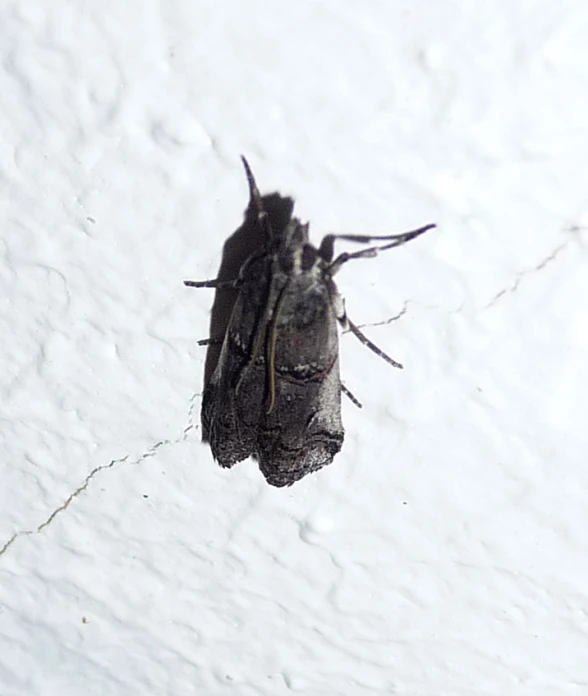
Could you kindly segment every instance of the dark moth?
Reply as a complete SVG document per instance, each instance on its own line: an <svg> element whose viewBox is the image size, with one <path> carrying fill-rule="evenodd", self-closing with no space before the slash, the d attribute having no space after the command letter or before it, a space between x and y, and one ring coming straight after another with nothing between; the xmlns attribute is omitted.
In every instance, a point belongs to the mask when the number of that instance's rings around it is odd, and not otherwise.
<svg viewBox="0 0 588 696"><path fill-rule="evenodd" d="M353 332L363 343L394 367L403 367L370 342L345 314L345 305L332 278L348 260L375 256L380 251L400 246L434 227L430 225L402 234L384 236L326 235L317 249L309 240L308 225L291 216L278 228L273 228L247 161L243 157L250 193L249 210L263 238L263 245L243 263L238 277L230 281L184 281L187 286L238 290L216 366L204 390L201 416L203 431L216 461L223 467L230 467L250 456L254 457L268 483L274 486L287 486L330 463L343 446L344 432L341 417L341 391L358 403L340 382L338 325ZM334 258L334 242L338 239L361 243L380 240L388 243L351 253L345 252Z"/></svg>

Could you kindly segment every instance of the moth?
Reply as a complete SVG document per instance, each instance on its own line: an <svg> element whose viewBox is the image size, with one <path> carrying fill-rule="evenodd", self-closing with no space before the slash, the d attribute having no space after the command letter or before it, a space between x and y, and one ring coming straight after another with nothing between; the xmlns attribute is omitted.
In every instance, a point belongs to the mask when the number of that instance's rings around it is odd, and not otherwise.
<svg viewBox="0 0 588 696"><path fill-rule="evenodd" d="M248 161L242 157L249 188L249 207L264 242L241 266L238 277L231 280L184 281L186 286L199 288L232 289L237 293L216 366L204 388L201 417L203 432L208 440L215 460L223 467L230 467L250 456L255 458L268 484L279 487L291 485L305 476L331 463L343 445L344 431L341 416L341 394L345 393L359 406L358 400L341 384L339 364L339 327L350 330L362 343L393 367L403 368L370 341L347 316L343 300L334 281L336 273L350 260L373 257L382 251L400 246L433 228L433 223L399 235L371 236L347 234L326 234L317 249L309 240L309 226L290 214L283 225L272 227ZM334 256L334 246L336 239L365 244L381 240L384 244Z"/></svg>

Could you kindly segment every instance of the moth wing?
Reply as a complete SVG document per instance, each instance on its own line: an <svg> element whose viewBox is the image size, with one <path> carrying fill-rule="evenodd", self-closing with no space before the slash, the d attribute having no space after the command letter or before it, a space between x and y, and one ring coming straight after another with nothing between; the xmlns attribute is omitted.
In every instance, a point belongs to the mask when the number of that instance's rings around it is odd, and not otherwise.
<svg viewBox="0 0 588 696"><path fill-rule="evenodd" d="M338 358L323 380L299 385L289 382L287 392L277 399L275 411L264 422L258 433L257 444L257 457L260 469L269 484L280 487L291 485L305 476L331 463L343 445L344 433L341 417L341 396Z"/></svg>
<svg viewBox="0 0 588 696"><path fill-rule="evenodd" d="M263 397L264 379L256 382L251 352L259 328L257 324L259 308L264 306L269 261L264 257L253 257L246 262L244 274L245 278L234 306L216 367L204 392L201 417L204 436L208 439L215 460L223 467L230 467L252 455L255 451L257 430Z"/></svg>
<svg viewBox="0 0 588 696"><path fill-rule="evenodd" d="M230 369L220 361L204 393L201 416L203 431L207 436L213 456L220 466L227 468L250 457L255 448L256 429L242 420L239 416L237 401L234 392L223 387L230 375Z"/></svg>
<svg viewBox="0 0 588 696"><path fill-rule="evenodd" d="M342 446L344 434L341 418L341 391L339 371L339 345L337 320L330 299L328 286L321 277L317 278L310 272L291 277L285 289L277 322L274 368L275 378L275 391L272 408L265 414L260 424L257 443L257 457L260 468L268 483L275 486L290 485L304 476L329 464Z"/></svg>

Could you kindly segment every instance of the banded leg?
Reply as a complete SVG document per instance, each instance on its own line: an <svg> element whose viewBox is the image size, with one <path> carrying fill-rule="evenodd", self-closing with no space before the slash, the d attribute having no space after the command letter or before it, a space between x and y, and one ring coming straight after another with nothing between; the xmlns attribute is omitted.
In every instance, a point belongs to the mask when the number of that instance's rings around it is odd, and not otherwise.
<svg viewBox="0 0 588 696"><path fill-rule="evenodd" d="M423 227L401 234L381 236L347 235L328 235L323 238L319 250L319 255L324 259L330 263L329 269L332 276L348 261L357 258L367 258L376 256L379 252L400 246L426 232L431 229L437 226L434 224L430 224ZM334 242L337 240L343 240L361 243L366 243L378 240L392 240L388 244L377 246L351 253L345 251L332 261L334 253Z"/></svg>
<svg viewBox="0 0 588 696"><path fill-rule="evenodd" d="M347 318L347 324L351 332L367 347L384 360L390 365L399 369L403 369L403 365L390 357L363 334L357 326Z"/></svg>
<svg viewBox="0 0 588 696"><path fill-rule="evenodd" d="M363 333L349 318L346 313L344 300L340 294L336 292L335 296L331 296L337 319L343 330L349 329L365 346L392 366L403 370L403 365L390 357L369 339Z"/></svg>
<svg viewBox="0 0 588 696"><path fill-rule="evenodd" d="M188 280L184 281L184 285L188 287L222 289L238 289L242 282L241 278L237 278L229 281L221 281L217 279L202 281L192 281Z"/></svg>
<svg viewBox="0 0 588 696"><path fill-rule="evenodd" d="M352 402L356 406L361 409L363 407L362 404L348 388L342 383L341 384L341 389L342 393L346 395Z"/></svg>

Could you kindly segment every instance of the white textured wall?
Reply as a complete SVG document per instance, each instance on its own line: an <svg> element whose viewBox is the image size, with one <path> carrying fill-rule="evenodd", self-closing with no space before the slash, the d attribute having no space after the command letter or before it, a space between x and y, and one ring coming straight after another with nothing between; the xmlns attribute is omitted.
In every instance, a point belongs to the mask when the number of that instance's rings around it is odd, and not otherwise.
<svg viewBox="0 0 588 696"><path fill-rule="evenodd" d="M588 694L588 232L588 6L581 0L323 1L161 0L142 1L4 0L0 8L0 696L123 696L254 695L551 696ZM346 443L333 465L287 489L269 489L252 461L223 472L200 441L198 419L204 352L195 342L206 335L212 292L184 289L182 279L214 276L224 240L239 224L248 196L238 154L247 154L262 190L292 194L316 241L326 232L387 234L436 220L440 228L406 247L344 269L339 280L351 316L360 324L383 322L407 307L400 320L365 330L406 367L393 371L348 335L342 339L345 382L365 404L362 412L345 402Z"/></svg>

